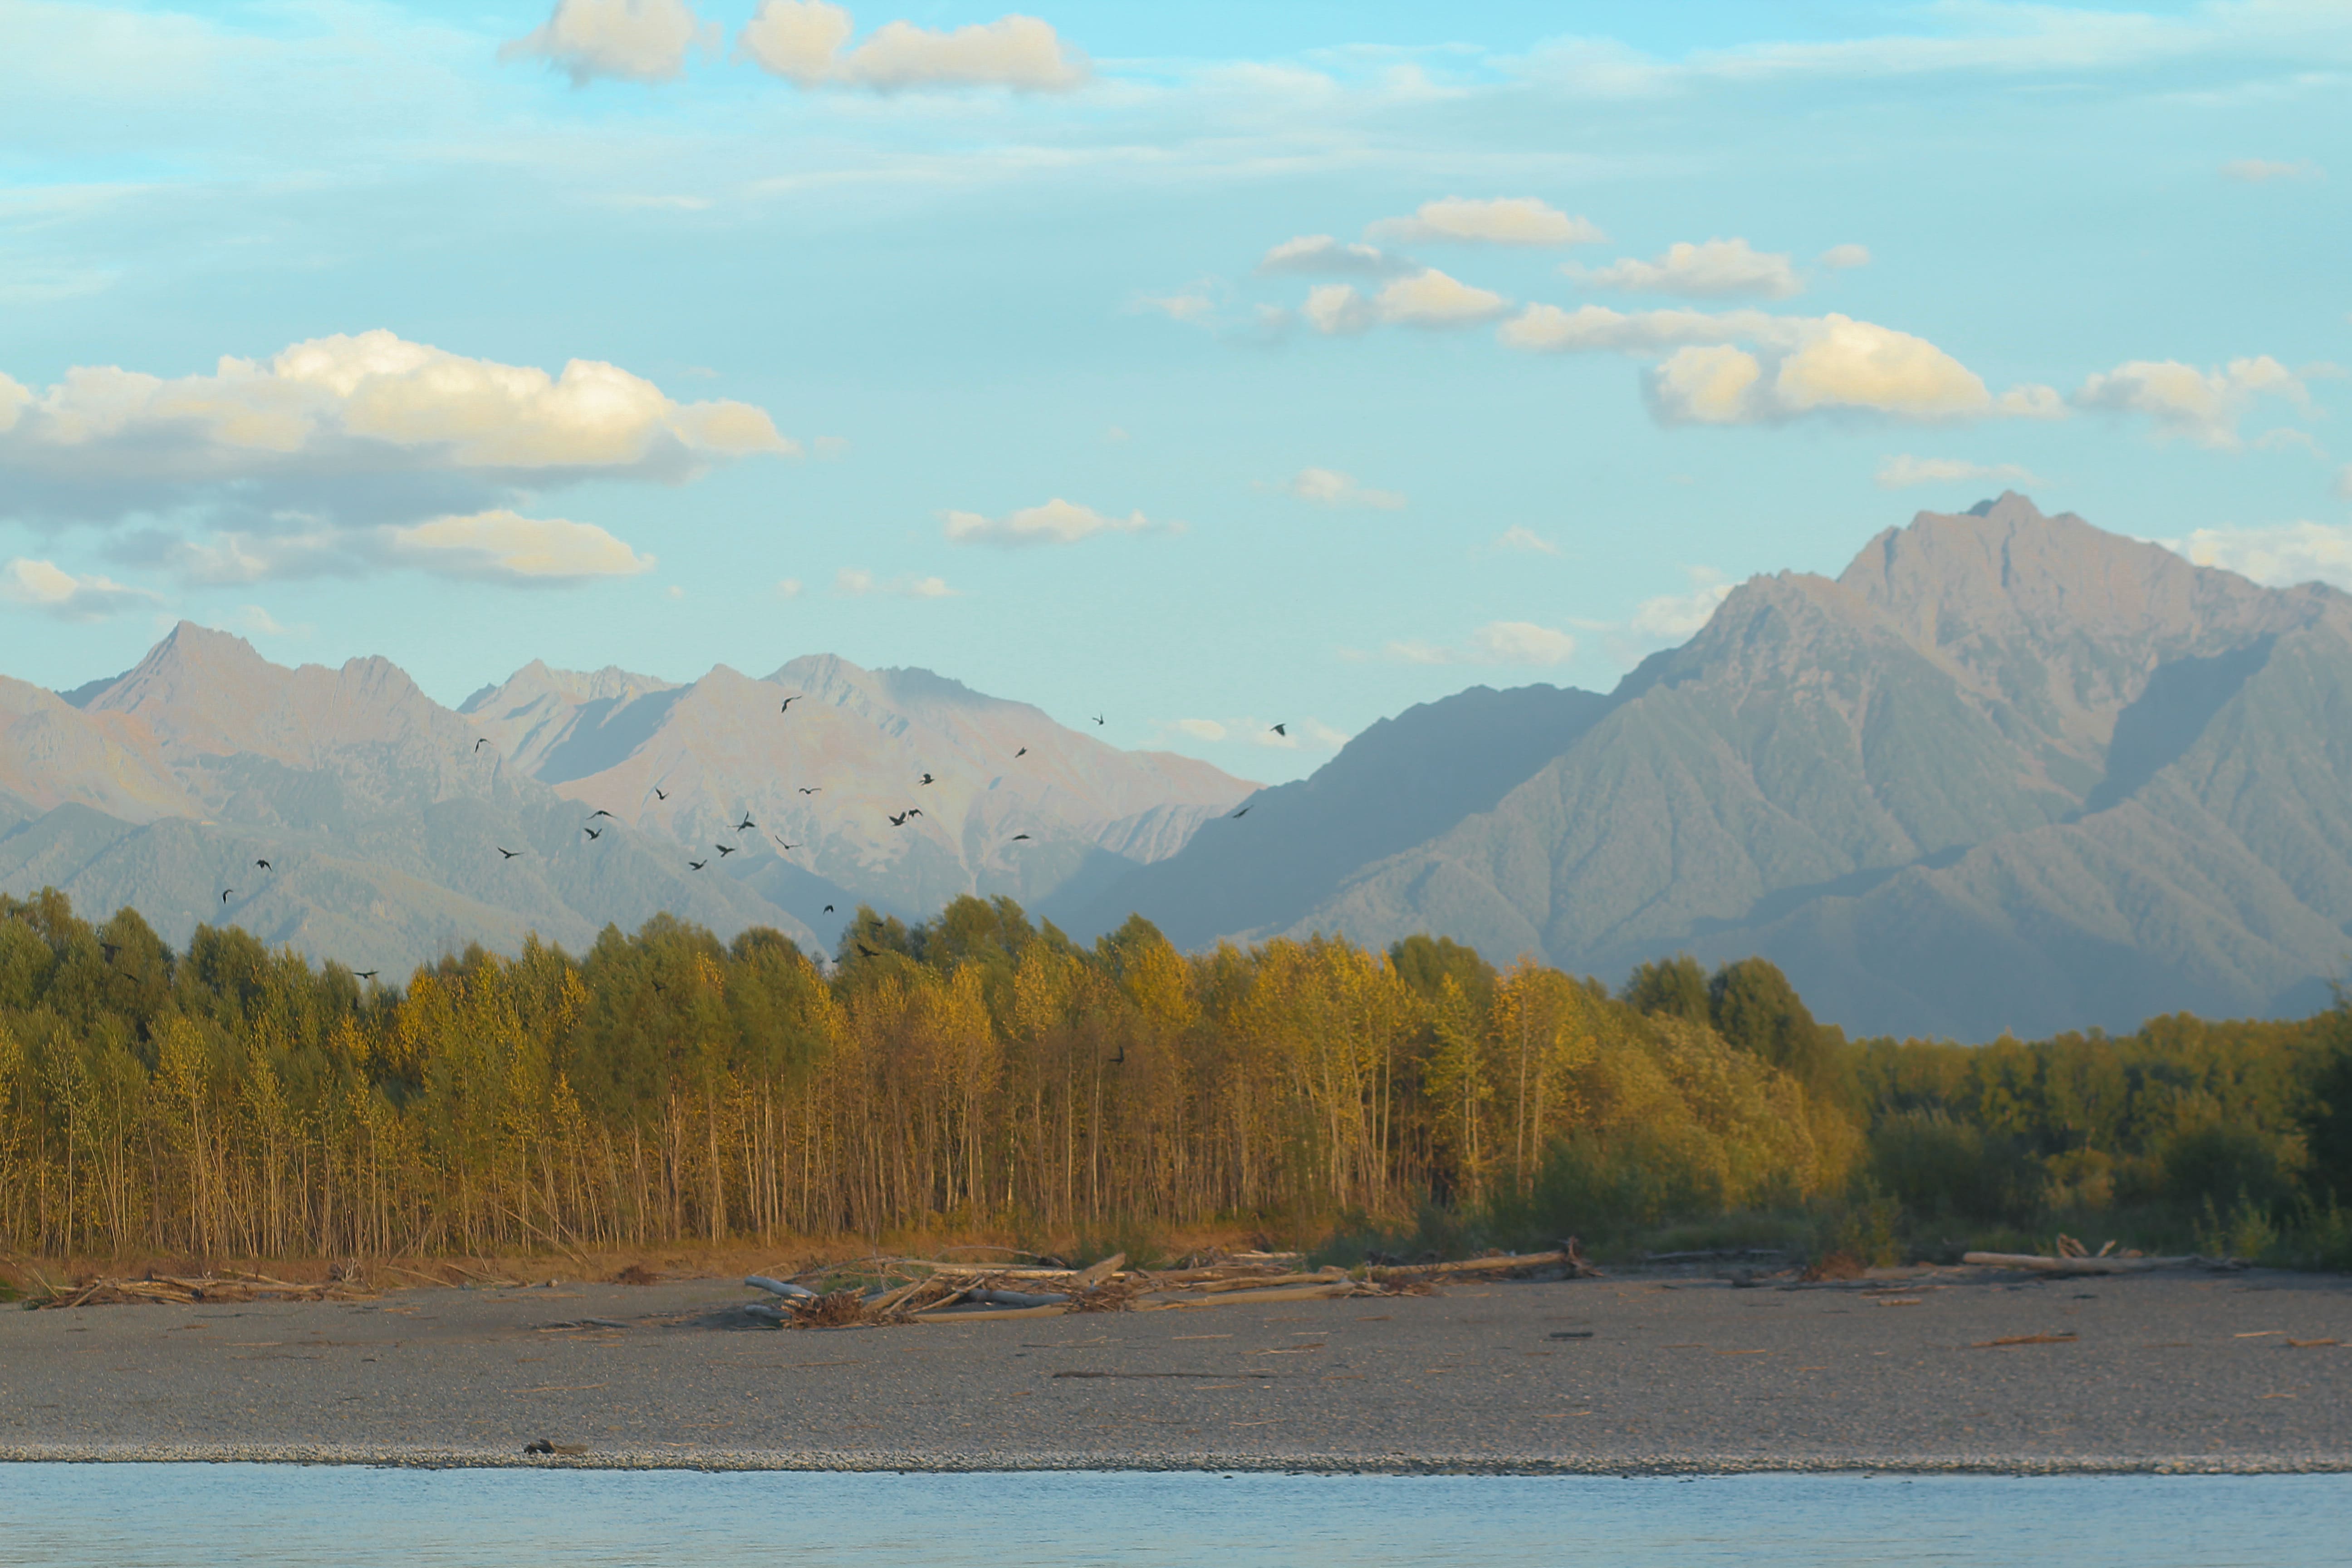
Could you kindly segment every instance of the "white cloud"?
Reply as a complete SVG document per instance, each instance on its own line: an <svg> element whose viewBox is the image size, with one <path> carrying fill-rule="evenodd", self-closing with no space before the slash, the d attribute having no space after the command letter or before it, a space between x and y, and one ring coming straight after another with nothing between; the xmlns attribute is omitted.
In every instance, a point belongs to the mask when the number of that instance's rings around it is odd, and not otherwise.
<svg viewBox="0 0 2352 1568"><path fill-rule="evenodd" d="M2198 529L2184 541L2162 542L2197 564L2226 568L2269 585L2286 586L2316 580L2352 590L2352 525L2333 525L2306 521L2266 527Z"/></svg>
<svg viewBox="0 0 2352 1568"><path fill-rule="evenodd" d="M600 526L558 519L530 519L502 509L466 516L447 516L388 531L387 546L392 558L441 576L552 584L639 574L655 566L655 557L640 554Z"/></svg>
<svg viewBox="0 0 2352 1568"><path fill-rule="evenodd" d="M2036 384L2021 384L2003 392L1995 401L1995 410L2000 416L2045 420L2060 420L2070 416L2071 410L2063 395L2053 387Z"/></svg>
<svg viewBox="0 0 2352 1568"><path fill-rule="evenodd" d="M1337 508L1367 508L1374 510L1398 510L1407 505L1407 498L1400 492L1360 486L1350 475L1328 468L1309 467L1300 470L1279 488L1297 499Z"/></svg>
<svg viewBox="0 0 2352 1568"><path fill-rule="evenodd" d="M1872 263L1872 254L1865 246L1849 243L1834 246L1822 252L1817 259L1820 266L1832 269L1847 269L1864 267Z"/></svg>
<svg viewBox="0 0 2352 1568"><path fill-rule="evenodd" d="M938 599L961 595L959 591L953 589L940 576L904 576L885 580L864 569L844 568L836 575L833 593L841 597L892 596L923 599Z"/></svg>
<svg viewBox="0 0 2352 1568"><path fill-rule="evenodd" d="M1315 330L1328 336L1362 331L1374 323L1433 328L1460 327L1491 320L1509 309L1509 301L1501 295L1460 281L1436 269L1426 269L1392 280L1368 298L1349 284L1320 285L1310 290L1301 312Z"/></svg>
<svg viewBox="0 0 2352 1568"><path fill-rule="evenodd" d="M971 511L950 510L943 513L945 537L951 542L1019 546L1035 544L1068 544L1105 532L1140 533L1156 528L1139 510L1122 519L1055 497L1042 505L1017 510L999 520Z"/></svg>
<svg viewBox="0 0 2352 1568"><path fill-rule="evenodd" d="M1927 484L1978 481L2005 484L2028 484L2039 482L2030 471L2016 464L1985 465L1963 459L1917 458L1906 453L1884 458L1874 478L1878 488L1892 489Z"/></svg>
<svg viewBox="0 0 2352 1568"><path fill-rule="evenodd" d="M901 21L888 21L854 48L847 47L855 26L846 8L822 0L762 0L738 37L738 54L806 89L831 84L860 86L883 93L947 88L999 87L1021 92L1056 92L1073 89L1087 80L1091 70L1084 55L1063 41L1048 23L1019 14L941 32Z"/></svg>
<svg viewBox="0 0 2352 1568"><path fill-rule="evenodd" d="M1496 621L1476 629L1461 646L1438 645L1420 640L1391 641L1383 647L1386 657L1399 662L1427 665L1477 665L1550 668L1566 662L1573 657L1577 642L1569 633L1525 621Z"/></svg>
<svg viewBox="0 0 2352 1568"><path fill-rule="evenodd" d="M836 436L817 436L811 444L814 458L820 460L836 460L845 458L851 450L852 443L848 438Z"/></svg>
<svg viewBox="0 0 2352 1568"><path fill-rule="evenodd" d="M1654 260L1626 258L1596 269L1567 269L1570 276L1587 287L1698 297L1748 295L1782 298L1800 293L1802 288L1787 254L1757 252L1743 237L1727 239L1712 238L1701 243L1676 242Z"/></svg>
<svg viewBox="0 0 2352 1568"><path fill-rule="evenodd" d="M1227 739L1227 728L1217 721L1202 718L1188 718L1168 721L1166 728L1189 738L1208 742L1217 742Z"/></svg>
<svg viewBox="0 0 2352 1568"><path fill-rule="evenodd" d="M1425 203L1410 216L1381 219L1367 226L1366 237L1405 241L1455 241L1514 246L1551 247L1603 242L1607 237L1582 216L1571 216L1534 197L1482 199L1449 197Z"/></svg>
<svg viewBox="0 0 2352 1568"><path fill-rule="evenodd" d="M0 566L0 599L63 619L93 620L127 610L143 608L160 602L160 596L146 591L129 587L100 575L79 576L60 569L50 561L16 558Z"/></svg>
<svg viewBox="0 0 2352 1568"><path fill-rule="evenodd" d="M314 627L309 625L289 627L279 623L262 605L247 605L241 607L234 618L233 629L247 635L279 637L304 637L312 634Z"/></svg>
<svg viewBox="0 0 2352 1568"><path fill-rule="evenodd" d="M774 586L773 592L778 598L789 601L799 598L804 591L804 585L799 579L787 577L780 580Z"/></svg>
<svg viewBox="0 0 2352 1568"><path fill-rule="evenodd" d="M106 479L133 475L185 480L236 480L333 460L341 465L457 470L635 470L640 477L672 477L701 461L755 453L798 455L761 408L730 400L678 404L650 382L604 362L570 360L559 374L452 353L378 330L296 342L265 363L224 356L214 373L168 379L111 366L77 368L21 406L0 434L0 468Z"/></svg>
<svg viewBox="0 0 2352 1568"><path fill-rule="evenodd" d="M2279 395L2301 406L2308 406L2308 391L2301 378L2269 355L2236 359L2220 368L2202 371L2179 362L2129 362L2087 378L2073 400L2080 407L2147 415L2160 437L2180 437L2214 449L2237 450L2242 444L2236 427L2256 395Z"/></svg>
<svg viewBox="0 0 2352 1568"><path fill-rule="evenodd" d="M1562 554L1559 545L1521 524L1507 529L1494 541L1492 548L1499 551L1538 553L1557 557Z"/></svg>
<svg viewBox="0 0 2352 1568"><path fill-rule="evenodd" d="M2221 172L2223 177L2235 182L2258 184L2282 180L2321 179L2326 176L2320 165L2307 159L2292 162L2281 162L2245 158L2222 164Z"/></svg>
<svg viewBox="0 0 2352 1568"><path fill-rule="evenodd" d="M1935 345L1910 334L1836 313L1817 317L1782 316L1748 309L1718 312L1672 309L1627 313L1591 304L1572 311L1542 303L1526 308L1497 329L1504 345L1540 353L1612 352L1640 355L1675 349L1649 374L1647 391L1654 414L1667 423L1748 424L1784 420L1822 412L1868 411L1923 419L2063 415L2063 404L2047 388L2020 387L1995 399L1977 376Z"/></svg>
<svg viewBox="0 0 2352 1568"><path fill-rule="evenodd" d="M1707 568L1692 568L1689 573L1693 586L1689 594L1661 595L1643 601L1631 619L1631 629L1648 640L1684 641L1702 628L1732 590L1732 585L1718 573Z"/></svg>
<svg viewBox="0 0 2352 1568"><path fill-rule="evenodd" d="M1207 285L1196 283L1167 295L1139 295L1135 301L1135 308L1160 312L1176 321L1189 323L1207 321L1215 314L1217 304Z"/></svg>
<svg viewBox="0 0 2352 1568"><path fill-rule="evenodd" d="M1413 263L1368 244L1341 242L1328 234L1297 237L1273 247L1260 260L1255 270L1265 275L1304 274L1308 275L1351 274L1376 277L1417 269Z"/></svg>
<svg viewBox="0 0 2352 1568"><path fill-rule="evenodd" d="M711 55L719 46L719 27L701 22L687 0L558 0L548 21L529 35L503 45L498 52L501 62L533 56L567 73L576 87L601 77L650 83L674 80L681 77L689 49Z"/></svg>

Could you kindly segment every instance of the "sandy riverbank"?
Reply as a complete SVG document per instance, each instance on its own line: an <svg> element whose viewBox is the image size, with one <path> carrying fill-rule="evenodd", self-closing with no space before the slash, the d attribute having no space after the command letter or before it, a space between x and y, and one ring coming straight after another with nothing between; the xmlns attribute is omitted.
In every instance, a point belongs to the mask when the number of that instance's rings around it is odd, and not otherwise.
<svg viewBox="0 0 2352 1568"><path fill-rule="evenodd" d="M0 1310L0 1459L298 1459L319 1462L908 1469L1087 1468L1636 1472L1741 1469L2352 1470L2352 1279L2261 1272L2042 1279L1979 1269L1936 1269L1840 1285L1742 1288L1691 1275L1634 1274L1585 1281L1467 1285L1428 1297L1297 1301L870 1330L769 1331L734 1310L754 1295L727 1281L396 1291L369 1301ZM583 1449L579 1458L525 1458L539 1439Z"/></svg>

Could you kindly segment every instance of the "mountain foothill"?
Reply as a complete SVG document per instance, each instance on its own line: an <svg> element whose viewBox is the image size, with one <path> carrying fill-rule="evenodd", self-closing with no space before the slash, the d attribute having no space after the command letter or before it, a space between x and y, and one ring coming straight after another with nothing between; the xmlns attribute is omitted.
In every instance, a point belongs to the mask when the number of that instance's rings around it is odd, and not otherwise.
<svg viewBox="0 0 2352 1568"><path fill-rule="evenodd" d="M1116 748L924 669L866 670L828 655L797 658L762 679L720 668L690 683L530 666L449 710L380 658L287 670L232 637L183 623L127 674L61 694L0 679L0 891L58 886L86 910L133 905L173 942L209 921L388 975L470 942L512 951L530 931L570 946L664 912L729 933L762 924L818 948L858 905L919 919L959 895L1009 896L1085 938L1143 915L1182 948L1326 932L1380 946L1420 931L1611 979L1664 954L1777 963L1819 1016L1857 1033L1981 1039L2136 1025L2159 1013L2299 1014L2322 1006L2352 957L2352 597L2318 584L2271 589L2011 495L1880 532L1837 578L1785 572L1738 586L1690 641L1646 658L1611 691L1475 688L1371 724L1310 777L1263 790L1190 758Z"/></svg>

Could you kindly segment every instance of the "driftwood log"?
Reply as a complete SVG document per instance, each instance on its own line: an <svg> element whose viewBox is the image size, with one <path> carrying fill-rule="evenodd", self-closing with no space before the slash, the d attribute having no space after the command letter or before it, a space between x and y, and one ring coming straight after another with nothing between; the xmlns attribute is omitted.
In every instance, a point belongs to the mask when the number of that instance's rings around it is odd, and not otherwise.
<svg viewBox="0 0 2352 1568"><path fill-rule="evenodd" d="M1962 1262L1970 1265L2017 1269L2056 1275L2115 1275L2169 1268L2201 1267L2227 1268L2233 1266L2231 1260L2210 1259L2196 1256L2142 1258L2074 1256L2062 1257L1971 1251L1964 1254Z"/></svg>

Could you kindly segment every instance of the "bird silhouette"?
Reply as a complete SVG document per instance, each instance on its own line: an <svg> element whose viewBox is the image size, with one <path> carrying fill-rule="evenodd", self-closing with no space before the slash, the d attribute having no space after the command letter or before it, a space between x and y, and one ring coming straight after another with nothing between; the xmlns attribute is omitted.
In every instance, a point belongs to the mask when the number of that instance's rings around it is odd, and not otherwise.
<svg viewBox="0 0 2352 1568"><path fill-rule="evenodd" d="M790 706L793 701L801 700L801 695L797 695L784 699L780 708L780 712L788 711Z"/></svg>
<svg viewBox="0 0 2352 1568"><path fill-rule="evenodd" d="M722 859L727 856L735 852L735 847L727 846L722 844L715 844L714 846Z"/></svg>
<svg viewBox="0 0 2352 1568"><path fill-rule="evenodd" d="M913 812L909 812L890 816L888 819L893 826L902 826Z"/></svg>
<svg viewBox="0 0 2352 1568"><path fill-rule="evenodd" d="M522 852L509 851L500 847L493 846L503 858L509 860L519 856Z"/></svg>
<svg viewBox="0 0 2352 1568"><path fill-rule="evenodd" d="M1108 1059L1110 1065L1122 1065L1126 1059L1126 1046L1123 1040L1118 1055Z"/></svg>
<svg viewBox="0 0 2352 1568"><path fill-rule="evenodd" d="M835 906L831 904L826 904L824 908L823 912L829 913L835 912Z"/></svg>
<svg viewBox="0 0 2352 1568"><path fill-rule="evenodd" d="M374 980L380 971L372 969L364 972L354 972L354 977L364 980Z"/></svg>
<svg viewBox="0 0 2352 1568"><path fill-rule="evenodd" d="M868 958L877 958L881 955L878 951L866 946L863 942L855 943L856 949L860 955Z"/></svg>
<svg viewBox="0 0 2352 1568"><path fill-rule="evenodd" d="M822 786L800 786L798 792L803 795L813 795L821 791Z"/></svg>
<svg viewBox="0 0 2352 1568"><path fill-rule="evenodd" d="M109 963L112 962L121 950L118 944L100 942L104 961Z"/></svg>
<svg viewBox="0 0 2352 1568"><path fill-rule="evenodd" d="M583 831L590 839L593 841L601 838L603 830L583 826Z"/></svg>
<svg viewBox="0 0 2352 1568"><path fill-rule="evenodd" d="M666 792L656 786L653 791L656 794L657 800L666 801L667 797Z"/></svg>
<svg viewBox="0 0 2352 1568"><path fill-rule="evenodd" d="M1032 836L1025 833L1013 835L1013 841L1030 840Z"/></svg>
<svg viewBox="0 0 2352 1568"><path fill-rule="evenodd" d="M698 871L706 867L709 862L705 860L689 860L688 864L691 868Z"/></svg>
<svg viewBox="0 0 2352 1568"><path fill-rule="evenodd" d="M1102 726L1106 723L1106 720L1102 715L1092 716L1092 721L1098 726Z"/></svg>
<svg viewBox="0 0 2352 1568"><path fill-rule="evenodd" d="M919 776L919 785L929 785L935 782L933 775L926 772Z"/></svg>
<svg viewBox="0 0 2352 1568"><path fill-rule="evenodd" d="M601 808L592 813L592 819L598 817L609 817L614 816L610 810Z"/></svg>
<svg viewBox="0 0 2352 1568"><path fill-rule="evenodd" d="M225 906L234 892L234 889L223 889L220 898L221 901Z"/></svg>
<svg viewBox="0 0 2352 1568"><path fill-rule="evenodd" d="M784 849L788 851L800 847L782 840L780 835L772 835L781 846Z"/></svg>
<svg viewBox="0 0 2352 1568"><path fill-rule="evenodd" d="M757 826L753 820L747 812L743 819L737 826L737 831L740 832L750 830Z"/></svg>
<svg viewBox="0 0 2352 1568"><path fill-rule="evenodd" d="M923 814L920 809L909 807L906 815L910 817L922 816Z"/></svg>
<svg viewBox="0 0 2352 1568"><path fill-rule="evenodd" d="M487 738L478 738L474 745L473 750L478 752L480 748L488 743Z"/></svg>
<svg viewBox="0 0 2352 1568"><path fill-rule="evenodd" d="M1287 733L1286 723L1276 723L1271 727L1270 732L1286 737Z"/></svg>
<svg viewBox="0 0 2352 1568"><path fill-rule="evenodd" d="M1247 814L1251 807L1244 805L1234 813L1230 814L1231 819L1236 819Z"/></svg>
<svg viewBox="0 0 2352 1568"><path fill-rule="evenodd" d="M274 869L270 861L266 858L258 858L254 862L255 866L267 871Z"/></svg>
<svg viewBox="0 0 2352 1568"><path fill-rule="evenodd" d="M1015 757L1017 759L1026 754L1027 749L1025 746L1016 751Z"/></svg>

